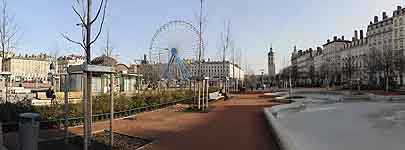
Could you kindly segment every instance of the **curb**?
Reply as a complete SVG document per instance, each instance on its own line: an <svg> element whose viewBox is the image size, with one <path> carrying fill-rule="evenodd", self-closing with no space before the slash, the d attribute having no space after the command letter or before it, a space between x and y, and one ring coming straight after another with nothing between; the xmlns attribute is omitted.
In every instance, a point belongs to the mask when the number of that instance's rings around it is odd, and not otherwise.
<svg viewBox="0 0 405 150"><path fill-rule="evenodd" d="M285 133L286 131L278 122L277 117L279 112L288 110L290 109L306 107L299 102L293 102L293 103L275 106L268 108L264 108L264 113L268 122L271 131L275 137L278 145L281 150L295 150L297 149L293 142L293 140Z"/></svg>

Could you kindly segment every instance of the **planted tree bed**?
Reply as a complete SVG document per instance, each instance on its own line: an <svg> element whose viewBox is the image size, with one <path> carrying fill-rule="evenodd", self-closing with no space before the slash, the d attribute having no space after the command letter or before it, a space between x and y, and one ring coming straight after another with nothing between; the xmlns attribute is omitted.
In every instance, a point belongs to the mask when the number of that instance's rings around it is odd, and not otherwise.
<svg viewBox="0 0 405 150"><path fill-rule="evenodd" d="M152 142L152 140L136 137L129 136L124 134L114 133L114 150L134 150L138 148L142 147ZM83 138L80 136L76 137L74 137L69 139L69 143L65 144L63 139L61 140L42 142L39 143L38 149L43 150L81 150L83 149ZM110 146L109 145L109 139L110 135L106 132L101 132L103 133L96 134L94 135L91 149L102 150L109 150Z"/></svg>

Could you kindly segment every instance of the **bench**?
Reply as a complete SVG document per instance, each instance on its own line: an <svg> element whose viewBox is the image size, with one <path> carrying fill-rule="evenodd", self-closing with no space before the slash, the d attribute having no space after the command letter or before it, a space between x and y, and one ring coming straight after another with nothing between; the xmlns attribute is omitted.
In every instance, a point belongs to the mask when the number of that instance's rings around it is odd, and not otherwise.
<svg viewBox="0 0 405 150"><path fill-rule="evenodd" d="M38 92L37 91L36 96L35 98L39 100L50 100L52 99L47 97L45 92Z"/></svg>
<svg viewBox="0 0 405 150"><path fill-rule="evenodd" d="M46 92L37 92L35 98L39 100L51 100L51 98L49 98L46 96ZM68 99L81 99L82 96L80 92L69 92L68 95ZM64 100L64 92L56 92L55 94L56 98L54 99L59 100Z"/></svg>
<svg viewBox="0 0 405 150"><path fill-rule="evenodd" d="M68 99L81 99L82 97L82 96L81 92L69 92L68 95ZM59 100L64 100L64 92L56 92L56 99Z"/></svg>
<svg viewBox="0 0 405 150"><path fill-rule="evenodd" d="M212 100L218 100L224 97L225 96L223 96L218 92L212 92L214 93L209 93L209 99Z"/></svg>
<svg viewBox="0 0 405 150"><path fill-rule="evenodd" d="M31 104L37 106L51 105L51 98L49 98L46 96L46 92L37 92L34 100L32 100ZM68 95L68 102L74 104L79 103L82 99L82 97L81 92L69 92ZM64 103L64 92L56 92L55 95L56 96L55 101L57 103Z"/></svg>

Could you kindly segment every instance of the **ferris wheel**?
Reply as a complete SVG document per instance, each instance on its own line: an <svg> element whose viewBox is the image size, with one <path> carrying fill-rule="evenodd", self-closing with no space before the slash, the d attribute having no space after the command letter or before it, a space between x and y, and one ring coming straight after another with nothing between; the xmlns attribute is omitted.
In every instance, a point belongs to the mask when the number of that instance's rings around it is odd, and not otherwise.
<svg viewBox="0 0 405 150"><path fill-rule="evenodd" d="M201 42L201 48L203 49L203 43L198 30L190 23L185 21L175 20L167 23L160 27L154 35L151 42L149 52L149 58L152 64L154 64L155 73L160 79L167 80L179 79L180 80L188 80L191 78L190 69L190 64L194 61L198 60L199 56L203 57L203 50L201 50L201 56L199 52L200 44Z"/></svg>

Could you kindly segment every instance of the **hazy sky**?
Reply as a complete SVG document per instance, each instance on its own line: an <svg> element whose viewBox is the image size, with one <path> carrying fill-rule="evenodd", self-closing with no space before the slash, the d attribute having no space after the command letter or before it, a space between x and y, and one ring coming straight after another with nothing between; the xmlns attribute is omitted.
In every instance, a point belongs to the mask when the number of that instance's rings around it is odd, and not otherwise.
<svg viewBox="0 0 405 150"><path fill-rule="evenodd" d="M276 71L287 64L288 57L295 44L298 48L305 49L322 45L328 39L335 35L339 36L344 35L348 39L352 38L354 29L366 29L369 22L376 14L381 18L382 11L386 11L390 16L397 5L404 4L404 0L276 0L205 0L206 6L207 24L205 28L206 33L207 57L214 58L218 51L220 33L224 30L224 22L229 19L232 24L232 32L236 47L243 50L243 62L248 64L250 70L256 72L267 67L266 52L272 42L276 55ZM106 22L106 29L110 30L111 41L115 49L114 53L119 55L119 59L123 62L128 63L148 52L149 44L153 35L160 26L171 20L185 20L196 24L196 17L199 11L199 0L110 0L109 10ZM18 52L25 53L33 53L42 52L51 53L57 49L60 55L75 53L82 54L82 50L74 44L67 42L59 35L66 32L74 39L79 39L80 29L74 25L80 23L71 8L75 0L9 0L9 8L19 26L20 36L18 44ZM103 38L94 46L94 56L101 53L101 49L104 47ZM94 0L95 4L100 0Z"/></svg>

